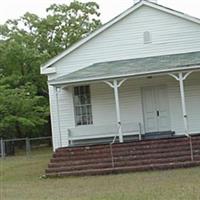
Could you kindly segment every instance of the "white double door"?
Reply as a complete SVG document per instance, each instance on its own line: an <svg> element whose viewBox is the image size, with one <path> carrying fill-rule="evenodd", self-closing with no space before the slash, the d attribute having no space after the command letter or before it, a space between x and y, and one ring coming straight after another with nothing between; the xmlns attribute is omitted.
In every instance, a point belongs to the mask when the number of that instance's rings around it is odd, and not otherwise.
<svg viewBox="0 0 200 200"><path fill-rule="evenodd" d="M142 89L143 107L144 122L145 130L146 133L155 132L169 131L170 129L170 122L169 111L168 94L167 87L165 86L156 86L154 87L145 87Z"/></svg>

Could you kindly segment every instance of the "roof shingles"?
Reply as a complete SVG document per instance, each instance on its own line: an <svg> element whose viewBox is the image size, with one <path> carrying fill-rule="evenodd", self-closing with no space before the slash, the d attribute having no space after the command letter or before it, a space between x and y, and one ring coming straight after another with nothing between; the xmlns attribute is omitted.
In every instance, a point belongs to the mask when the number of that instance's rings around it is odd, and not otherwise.
<svg viewBox="0 0 200 200"><path fill-rule="evenodd" d="M50 83L55 84L68 83L72 83L80 81L94 80L98 80L102 78L106 79L110 77L117 77L134 75L143 73L146 74L157 71L170 70L182 68L195 66L200 64L200 52L190 52L192 53L177 54L160 56L152 57L141 58L125 60L114 61L98 63L92 65L80 70L74 72L69 74L50 81Z"/></svg>

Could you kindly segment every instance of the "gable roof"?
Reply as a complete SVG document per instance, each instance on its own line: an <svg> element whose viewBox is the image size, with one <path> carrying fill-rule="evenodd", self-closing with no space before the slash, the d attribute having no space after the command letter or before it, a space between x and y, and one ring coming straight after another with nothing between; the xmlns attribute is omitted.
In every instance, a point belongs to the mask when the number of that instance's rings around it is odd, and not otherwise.
<svg viewBox="0 0 200 200"><path fill-rule="evenodd" d="M181 12L174 10L158 4L151 2L150 2L147 0L141 0L141 1L135 4L131 7L116 17L111 20L95 31L88 36L82 39L64 51L58 55L48 61L48 62L41 66L43 70L44 69L49 67L78 48L83 45L87 42L101 33L116 23L124 18L137 9L144 5L151 7L176 16L187 20L195 23L200 24L200 19L196 18Z"/></svg>
<svg viewBox="0 0 200 200"><path fill-rule="evenodd" d="M123 60L98 63L97 63L83 69L76 71L64 76L49 81L50 84L54 85L74 83L88 81L106 80L107 79L118 78L143 75L150 75L159 73L163 73L176 71L196 69L200 69L200 52L192 52L190 53L175 54L169 55L159 56L142 58Z"/></svg>

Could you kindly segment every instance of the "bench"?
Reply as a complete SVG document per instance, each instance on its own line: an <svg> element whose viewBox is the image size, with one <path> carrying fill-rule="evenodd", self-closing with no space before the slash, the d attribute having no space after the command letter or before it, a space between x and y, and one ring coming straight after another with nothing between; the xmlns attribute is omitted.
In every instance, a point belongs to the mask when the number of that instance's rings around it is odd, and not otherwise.
<svg viewBox="0 0 200 200"><path fill-rule="evenodd" d="M83 140L98 139L109 138L113 137L113 138L117 135L118 137L118 128L117 124L110 124L108 125L103 125L99 126L89 125L72 128L69 128L68 131L68 136L69 144L72 145L73 143L73 141ZM134 136L134 135L138 136L138 139L141 140L142 134L141 127L141 123L123 123L122 126L122 132L123 136Z"/></svg>

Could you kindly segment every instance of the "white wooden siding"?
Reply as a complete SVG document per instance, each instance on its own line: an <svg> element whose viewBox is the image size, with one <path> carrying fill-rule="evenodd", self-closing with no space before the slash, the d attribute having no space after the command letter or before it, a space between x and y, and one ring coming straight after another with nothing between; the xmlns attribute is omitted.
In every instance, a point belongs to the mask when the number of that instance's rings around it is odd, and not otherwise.
<svg viewBox="0 0 200 200"><path fill-rule="evenodd" d="M134 79L130 79L122 85L119 91L121 116L122 118L122 123L135 123L141 122L144 126L143 120L142 103L142 99L141 88L147 86L152 86L167 85L168 91L169 104L170 118L171 130L175 131L177 135L178 134L182 134L184 131L184 126L182 117L181 102L178 81L169 76L158 76L151 79L143 78ZM95 84L91 84L91 92L92 110L93 116L94 126L107 125L116 123L116 118L114 98L113 91L109 86L104 83L97 83ZM200 72L196 72L189 76L185 83L186 105L188 113L189 125L190 132L194 133L196 132L200 132L200 79L199 81ZM75 127L74 113L73 108L73 104L72 87L67 89L62 89L59 93L60 125L61 129L62 146L67 146L67 129ZM57 114L56 107L55 103L52 103L55 99L50 98L51 100L51 106L53 114L52 117L52 124L53 132L54 148L59 147L59 134L56 119ZM88 125L88 132L89 134L89 129L92 125Z"/></svg>
<svg viewBox="0 0 200 200"><path fill-rule="evenodd" d="M57 74L49 76L49 78L54 78L88 66L94 63L108 61L143 57L190 52L196 51L200 51L200 26L197 24L183 19L146 6L143 6L137 10L105 31L83 45L73 52L53 65L56 67ZM143 37L143 33L148 30L152 35L152 43L148 44L144 44Z"/></svg>
<svg viewBox="0 0 200 200"><path fill-rule="evenodd" d="M71 88L65 89L60 89L57 93L57 97L56 94L56 88L51 86L49 86L50 106L51 120L52 128L52 132L53 144L54 150L59 147L63 147L68 145L67 140L68 134L67 136L67 131L68 127L74 127L75 125L74 117L73 100L72 90Z"/></svg>
<svg viewBox="0 0 200 200"><path fill-rule="evenodd" d="M49 91L49 94L50 108L51 121L52 135L53 148L54 150L59 147L61 146L60 136L59 131L58 114L57 109L56 90L54 87L50 86L48 87Z"/></svg>
<svg viewBox="0 0 200 200"><path fill-rule="evenodd" d="M61 146L66 146L68 145L67 140L68 142L67 137L68 137L67 132L68 126L75 126L74 114L73 97L73 93L72 88L64 88L66 89L61 89L58 95L59 106L59 110L60 116L59 114L60 122L60 127L62 142Z"/></svg>

